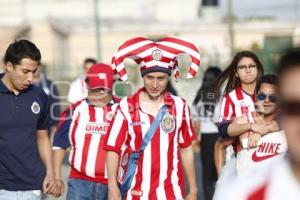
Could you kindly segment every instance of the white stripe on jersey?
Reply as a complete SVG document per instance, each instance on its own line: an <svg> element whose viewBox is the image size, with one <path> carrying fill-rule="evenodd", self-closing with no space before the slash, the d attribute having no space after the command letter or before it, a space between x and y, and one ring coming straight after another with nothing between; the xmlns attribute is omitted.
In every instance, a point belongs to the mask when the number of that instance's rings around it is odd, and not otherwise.
<svg viewBox="0 0 300 200"><path fill-rule="evenodd" d="M236 90L233 90L235 91L229 93L230 98L232 99L233 103L234 104L236 109L235 110L236 117L241 117L243 115L242 110L242 106L244 106L248 107L248 110L247 115L250 122L254 122L254 120L251 114L251 112L255 112L255 108L254 103L251 97L252 96L250 96L246 94L242 91L242 94L243 98L239 100L236 94Z"/></svg>
<svg viewBox="0 0 300 200"><path fill-rule="evenodd" d="M155 134L159 134L154 136L147 146L143 153L143 159L138 161L140 168L137 168L130 188L127 194L128 199L132 199L131 193L134 186L137 186L137 189L142 191L143 195L140 199L148 199L149 195L153 195L160 199L182 199L182 194L181 187L183 187L179 181L182 177L177 176L182 173L178 168L180 163L178 158L180 145L186 146L191 145L191 141L194 135L190 126L190 118L183 115L189 115L189 111L185 103L186 102L179 97L167 95L169 96L165 96L165 101L168 106L168 113L173 116L175 121L175 130L170 133L165 133L161 127ZM136 105L128 105L137 103L135 101L142 90L140 90L132 97L125 97L120 103L120 109L112 125L106 148L110 150L121 151L125 142L130 145L131 150L138 150L136 144L139 144L149 128L151 116L145 113ZM141 185L137 184L136 173L138 172L142 174ZM157 177L151 174L151 170L157 173ZM134 112L131 117L129 110ZM186 130L182 130L183 124ZM150 189L152 193L153 188L153 194L149 194ZM181 136L181 139L179 143L179 136ZM167 162L171 162L170 166ZM182 120L184 116L186 119Z"/></svg>
<svg viewBox="0 0 300 200"><path fill-rule="evenodd" d="M88 176L95 177L95 172L96 162L98 150L99 144L101 137L101 135L96 134L98 135L93 134L91 138L91 140L88 152L88 156L86 166L86 173ZM95 113L96 122L101 122L103 121L104 111L102 108L96 107L95 106L95 110L96 114Z"/></svg>
<svg viewBox="0 0 300 200"><path fill-rule="evenodd" d="M82 100L74 109L72 116L72 121L69 128L68 134L68 138L70 142L72 148L70 152L69 161L71 167L77 170L75 177L79 176L84 179L85 178L95 178L96 182L106 181L107 175L105 162L99 161L100 156L105 156L105 152L102 145L105 145L100 141L104 139L107 128L109 124L107 117L108 111L113 112L117 109L117 104L110 107L94 107L90 106L86 100ZM90 140L86 140L87 137Z"/></svg>
<svg viewBox="0 0 300 200"><path fill-rule="evenodd" d="M113 146L115 146L115 141L116 143L119 132L120 128L121 130L122 123L115 123L114 126L110 127L112 128L110 132L111 132L110 137L108 139L107 144ZM115 116L115 121L119 122L123 121L124 118L121 112L117 112Z"/></svg>
<svg viewBox="0 0 300 200"><path fill-rule="evenodd" d="M75 134L75 142L76 140L74 163L74 168L78 170L79 171L81 171L82 158L83 148L85 140L85 128L86 124L84 123L78 123L77 129L76 130L74 134ZM79 114L80 111L80 121L85 121L86 123L89 119L89 115L88 110L89 112L88 105L84 100L84 103L81 104L77 107L76 112L77 110L76 114ZM74 151L74 147L72 144L72 151ZM73 116L76 117L77 117L77 115ZM72 123L74 122L73 120Z"/></svg>
<svg viewBox="0 0 300 200"><path fill-rule="evenodd" d="M96 161L98 149L99 144L100 140L100 139L99 135L92 135L91 142L90 144L86 166L86 174L91 177L95 177L95 171Z"/></svg>
<svg viewBox="0 0 300 200"><path fill-rule="evenodd" d="M163 146L162 144L160 147L160 166L159 183L160 187L158 188L156 192L158 199L166 199L164 184L164 180L166 180L167 176L168 164L167 166L168 160L165 159L169 157L168 156L169 142L165 142ZM160 142L165 141L169 141L169 137L167 133L166 135L160 127Z"/></svg>
<svg viewBox="0 0 300 200"><path fill-rule="evenodd" d="M143 156L147 159L143 159L143 163L142 172L143 179L142 184L142 188L141 188L143 192L144 193L148 194L150 190L151 180L151 157L152 159L151 150L151 143L149 143L144 151ZM140 115L141 119L144 119L145 126L142 126L143 138L144 138L146 131L147 133L146 127L150 126L150 121L146 114L142 112L140 112Z"/></svg>

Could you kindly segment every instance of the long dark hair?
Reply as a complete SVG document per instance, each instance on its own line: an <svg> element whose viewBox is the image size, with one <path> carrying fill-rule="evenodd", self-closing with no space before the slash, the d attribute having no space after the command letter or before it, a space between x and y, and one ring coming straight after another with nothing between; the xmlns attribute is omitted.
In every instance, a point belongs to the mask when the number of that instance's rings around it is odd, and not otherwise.
<svg viewBox="0 0 300 200"><path fill-rule="evenodd" d="M238 87L241 86L241 82L239 78L237 77L236 76L236 72L237 66L241 59L245 57L251 58L256 64L258 72L258 75L256 80L260 79L264 72L263 67L257 56L252 52L250 51L239 51L234 57L231 63L230 64L223 72L219 77L216 83L215 92L217 99L219 99L220 95L219 91L225 81L228 79L228 81L225 88L225 93L228 93Z"/></svg>
<svg viewBox="0 0 300 200"><path fill-rule="evenodd" d="M213 97L209 94L210 92L213 96L214 94L214 88L215 82L222 72L221 69L215 66L210 66L212 67L207 68L207 70L205 71L202 85L197 92L197 94L194 100L193 104L196 105L200 100L204 102L214 102L215 100L214 96Z"/></svg>

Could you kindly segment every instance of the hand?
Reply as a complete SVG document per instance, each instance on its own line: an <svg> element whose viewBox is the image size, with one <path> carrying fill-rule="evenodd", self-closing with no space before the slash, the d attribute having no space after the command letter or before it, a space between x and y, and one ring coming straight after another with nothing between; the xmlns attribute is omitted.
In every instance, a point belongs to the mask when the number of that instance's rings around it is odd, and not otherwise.
<svg viewBox="0 0 300 200"><path fill-rule="evenodd" d="M47 173L44 179L43 184L43 191L46 195L46 193L48 194L52 194L54 191L56 187L56 182L54 177L54 173Z"/></svg>
<svg viewBox="0 0 300 200"><path fill-rule="evenodd" d="M108 200L121 200L121 194L119 189L116 183L114 184L109 184L108 189Z"/></svg>
<svg viewBox="0 0 300 200"><path fill-rule="evenodd" d="M248 121L248 117L245 115L240 116L242 117L238 117L233 119L233 123L240 124L247 123Z"/></svg>
<svg viewBox="0 0 300 200"><path fill-rule="evenodd" d="M264 135L268 133L268 127L263 123L252 123L251 125L251 129L252 131L257 133L261 135Z"/></svg>
<svg viewBox="0 0 300 200"><path fill-rule="evenodd" d="M58 197L60 197L64 192L64 182L60 179L56 179L56 186L55 190L52 195L57 198Z"/></svg>
<svg viewBox="0 0 300 200"><path fill-rule="evenodd" d="M255 132L251 134L248 138L248 148L253 149L251 148L256 148L259 141L261 137L261 135L257 133L256 134Z"/></svg>
<svg viewBox="0 0 300 200"><path fill-rule="evenodd" d="M197 200L197 192L191 192L191 190L189 194L188 192L188 194L185 198L185 200Z"/></svg>

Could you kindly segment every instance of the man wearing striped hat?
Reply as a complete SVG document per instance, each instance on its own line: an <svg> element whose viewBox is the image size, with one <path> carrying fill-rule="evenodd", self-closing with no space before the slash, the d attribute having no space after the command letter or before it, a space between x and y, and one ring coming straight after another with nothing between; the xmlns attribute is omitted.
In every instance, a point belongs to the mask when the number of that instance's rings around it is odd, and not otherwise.
<svg viewBox="0 0 300 200"><path fill-rule="evenodd" d="M108 174L109 200L121 199L121 195L125 199L165 199L169 200L182 199L197 199L197 191L193 152L191 144L196 135L191 124L190 113L187 103L184 99L172 95L166 91L167 84L172 72L175 71L175 76L178 77L177 60L176 56L181 53L185 53L191 56L192 60L192 66L190 67L188 77L190 78L195 75L200 63L200 56L198 50L193 44L177 38L169 37L163 39L158 42L153 42L146 38L138 37L127 41L120 47L114 56L112 65L119 74L121 80L127 80L126 70L122 61L126 58L132 58L140 65L140 69L143 80L144 87L140 89L132 96L122 99L109 128L106 144L104 148L108 151L107 156ZM189 191L188 195L185 194L184 187L183 166L188 181ZM122 161L118 170L119 158ZM118 186L118 180L121 184L120 190Z"/></svg>

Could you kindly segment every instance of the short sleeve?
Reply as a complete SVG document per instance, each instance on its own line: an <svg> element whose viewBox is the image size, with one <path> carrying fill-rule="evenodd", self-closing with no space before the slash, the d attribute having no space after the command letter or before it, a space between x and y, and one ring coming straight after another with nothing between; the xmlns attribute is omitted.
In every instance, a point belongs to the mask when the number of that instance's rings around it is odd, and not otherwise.
<svg viewBox="0 0 300 200"><path fill-rule="evenodd" d="M41 89L41 94L40 94L42 105L41 110L41 114L38 122L37 129L38 130L46 130L48 129L50 125L49 120L50 122L50 105L48 97Z"/></svg>
<svg viewBox="0 0 300 200"><path fill-rule="evenodd" d="M219 122L225 121L229 121L233 119L235 116L235 111L233 102L229 95L230 94L228 94L223 97L221 105L220 112Z"/></svg>
<svg viewBox="0 0 300 200"><path fill-rule="evenodd" d="M187 106L185 102L184 103L182 121L182 125L180 130L179 133L179 146L182 148L184 148L192 144L192 142L196 137L195 132L192 125L190 114L190 110L188 106Z"/></svg>
<svg viewBox="0 0 300 200"><path fill-rule="evenodd" d="M71 146L69 139L69 134L70 128L72 121L72 116L71 116L73 111L72 107L68 108L61 114L61 115L59 123L58 123L56 131L54 135L53 143L53 147L54 149L59 148L67 148Z"/></svg>
<svg viewBox="0 0 300 200"><path fill-rule="evenodd" d="M127 138L128 128L128 123L123 113L120 108L120 106L119 105L116 111L108 129L108 131L105 144L104 149L108 151L113 151L119 154L121 153L122 147L125 142Z"/></svg>

